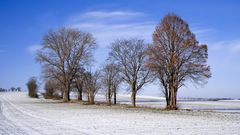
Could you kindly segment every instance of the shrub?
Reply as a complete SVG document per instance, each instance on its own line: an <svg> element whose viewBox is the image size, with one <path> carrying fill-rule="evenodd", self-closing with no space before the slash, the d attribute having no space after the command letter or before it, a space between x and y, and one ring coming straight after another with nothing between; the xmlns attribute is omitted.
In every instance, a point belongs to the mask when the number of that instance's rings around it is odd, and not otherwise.
<svg viewBox="0 0 240 135"><path fill-rule="evenodd" d="M28 93L29 97L36 98L38 98L37 91L38 87L37 83L37 79L35 77L31 77L27 83L28 84L26 84L28 89Z"/></svg>
<svg viewBox="0 0 240 135"><path fill-rule="evenodd" d="M46 82L44 87L45 91L44 98L47 99L51 99L53 97L55 86L54 87L55 83L54 85L53 81L49 80L47 81Z"/></svg>

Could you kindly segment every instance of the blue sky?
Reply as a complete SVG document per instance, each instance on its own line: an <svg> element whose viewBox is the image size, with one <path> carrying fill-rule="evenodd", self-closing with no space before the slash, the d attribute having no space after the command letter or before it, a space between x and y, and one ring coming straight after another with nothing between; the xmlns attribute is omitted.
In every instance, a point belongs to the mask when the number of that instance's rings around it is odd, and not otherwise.
<svg viewBox="0 0 240 135"><path fill-rule="evenodd" d="M194 1L186 0L176 1L170 0L166 1L144 0L116 0L112 1L102 0L90 0L86 1L74 0L15 0L0 0L0 60L1 64L0 69L0 87L7 88L19 86L26 90L25 84L30 76L36 76L40 77L40 65L34 61L34 56L35 52L41 44L43 35L51 28L56 29L63 26L78 28L83 31L91 32L96 39L98 44L98 48L95 53L96 65L101 65L104 61L108 52L107 46L115 39L120 38L138 37L143 39L148 43L152 42L152 34L156 25L166 13L176 13L189 23L191 29L196 35L200 43L206 43L209 47L209 58L208 62L211 67L213 77L209 81L204 87L196 87L190 84L186 87L179 90L179 96L184 97L223 97L240 98L240 39L240 15L240 2L236 0L229 1L213 0L204 0ZM140 93L150 95L159 95L160 91L156 84L148 86Z"/></svg>

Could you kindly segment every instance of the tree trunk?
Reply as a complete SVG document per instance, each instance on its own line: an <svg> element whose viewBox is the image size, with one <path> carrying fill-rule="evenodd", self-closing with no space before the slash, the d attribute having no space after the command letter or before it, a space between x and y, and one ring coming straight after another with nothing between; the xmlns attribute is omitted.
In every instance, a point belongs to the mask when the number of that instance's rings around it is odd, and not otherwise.
<svg viewBox="0 0 240 135"><path fill-rule="evenodd" d="M113 92L114 96L114 103L116 106L116 88L117 87L113 86L113 90L114 94Z"/></svg>
<svg viewBox="0 0 240 135"><path fill-rule="evenodd" d="M136 82L133 82L132 85L132 92L131 99L133 108L134 107L136 107L136 91L137 93L136 86Z"/></svg>
<svg viewBox="0 0 240 135"><path fill-rule="evenodd" d="M111 87L109 85L108 90L108 105L112 106L111 105Z"/></svg>
<svg viewBox="0 0 240 135"><path fill-rule="evenodd" d="M63 101L66 102L70 101L70 94L69 96L70 92L70 84L69 84L66 86L65 87L63 95Z"/></svg>
<svg viewBox="0 0 240 135"><path fill-rule="evenodd" d="M131 98L133 108L134 107L136 107L136 90L133 90L132 93Z"/></svg>
<svg viewBox="0 0 240 135"><path fill-rule="evenodd" d="M174 110L178 109L177 108L176 103L176 93L173 85L171 85L170 88L170 93L171 91L170 98L170 104L169 109Z"/></svg>
<svg viewBox="0 0 240 135"><path fill-rule="evenodd" d="M77 96L78 101L82 101L82 94L83 86L81 82L81 84L77 83L76 88L77 88L78 98Z"/></svg>
<svg viewBox="0 0 240 135"><path fill-rule="evenodd" d="M78 100L81 101L82 101L82 90L79 89L78 92Z"/></svg>
<svg viewBox="0 0 240 135"><path fill-rule="evenodd" d="M63 97L63 101L66 102L70 101L69 94L69 90L64 90Z"/></svg>
<svg viewBox="0 0 240 135"><path fill-rule="evenodd" d="M61 87L60 92L61 92L60 95L61 93L61 97L63 100L64 91Z"/></svg>
<svg viewBox="0 0 240 135"><path fill-rule="evenodd" d="M170 93L172 93L170 88L168 88L168 96L166 109L171 109L171 101L172 97L171 99L172 94ZM170 86L169 85L169 87L170 87Z"/></svg>
<svg viewBox="0 0 240 135"><path fill-rule="evenodd" d="M163 88L165 89L165 94L166 106L166 110L169 106L169 102L170 104L169 97L169 93L167 87Z"/></svg>
<svg viewBox="0 0 240 135"><path fill-rule="evenodd" d="M89 89L88 98L88 103L90 104L94 104L95 103L94 100L94 94L91 89Z"/></svg>
<svg viewBox="0 0 240 135"><path fill-rule="evenodd" d="M89 98L90 99L89 104L94 104L95 103L94 100L94 95L91 94Z"/></svg>
<svg viewBox="0 0 240 135"><path fill-rule="evenodd" d="M174 99L175 109L179 109L177 107L177 90L175 90L174 97Z"/></svg>
<svg viewBox="0 0 240 135"><path fill-rule="evenodd" d="M169 108L170 104L169 98L168 95L164 98L166 98L166 108Z"/></svg>
<svg viewBox="0 0 240 135"><path fill-rule="evenodd" d="M88 99L88 103L90 103L90 93L88 93L87 97Z"/></svg>

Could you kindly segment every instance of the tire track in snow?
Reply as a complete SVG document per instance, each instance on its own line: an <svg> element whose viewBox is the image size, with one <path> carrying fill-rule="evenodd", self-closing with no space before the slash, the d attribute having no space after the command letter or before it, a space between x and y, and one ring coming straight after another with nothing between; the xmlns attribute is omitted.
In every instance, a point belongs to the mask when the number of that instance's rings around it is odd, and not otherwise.
<svg viewBox="0 0 240 135"><path fill-rule="evenodd" d="M10 121L6 118L11 119L15 123L17 124L13 127L18 127L17 129L21 129L20 128L26 132L22 132L22 134L32 133L30 134L32 135L39 135L44 134L48 135L53 134L67 134L86 135L86 133L84 133L76 129L74 129L63 124L62 123L54 122L50 120L36 116L35 116L32 114L21 109L13 103L7 99L2 97L0 100L3 105L4 103L4 108L1 104L1 114L3 117L5 121ZM21 134L20 131L17 133L15 128L14 130L12 130L10 129L8 124L8 126L3 125L3 133L0 131L0 135L1 134L13 134L10 132L14 131L14 133L19 134Z"/></svg>
<svg viewBox="0 0 240 135"><path fill-rule="evenodd" d="M24 135L28 134L26 133L15 125L12 121L8 120L2 113L3 113L3 106L1 100L0 101L0 135Z"/></svg>

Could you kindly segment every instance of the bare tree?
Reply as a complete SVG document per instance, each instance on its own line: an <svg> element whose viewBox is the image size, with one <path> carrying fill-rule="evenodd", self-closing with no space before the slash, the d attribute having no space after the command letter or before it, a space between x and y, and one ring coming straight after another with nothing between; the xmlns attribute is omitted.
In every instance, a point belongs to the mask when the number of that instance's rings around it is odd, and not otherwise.
<svg viewBox="0 0 240 135"><path fill-rule="evenodd" d="M113 97L114 101L113 101L115 105L117 102L117 94L119 87L123 80L120 74L119 75L119 71L117 76L116 74L116 77L113 79L112 84Z"/></svg>
<svg viewBox="0 0 240 135"><path fill-rule="evenodd" d="M146 56L146 45L143 40L134 39L126 40L128 39L125 39L121 40L117 40L112 43L111 50L109 54L110 59L117 64L118 67L122 77L125 82L128 83L131 89L131 94L132 92L131 98L133 107L135 107L136 97L137 92L147 83L152 80L151 79L150 72L145 68Z"/></svg>
<svg viewBox="0 0 240 135"><path fill-rule="evenodd" d="M50 65L43 65L42 70L42 76L45 81L51 80L55 81L53 82L56 83L56 87L55 85L56 90L57 91L55 91L58 96L59 99L59 91L61 95L60 97L63 98L64 87L62 83L63 81L64 80L62 74L61 76L61 72L52 66Z"/></svg>
<svg viewBox="0 0 240 135"><path fill-rule="evenodd" d="M92 51L95 47L95 42L91 34L83 32L80 31L76 29L66 28L61 28L60 30L54 31L51 30L44 36L42 49L39 50L36 57L37 61L38 61L43 64L44 73L46 71L47 76L49 76L53 77L59 81L62 86L63 90L63 100L65 101L69 101L70 99L69 95L71 86L74 79L79 68L79 65L83 65L84 64L92 59Z"/></svg>
<svg viewBox="0 0 240 135"><path fill-rule="evenodd" d="M88 103L90 104L94 104L95 102L95 96L98 91L101 87L100 80L100 73L97 71L93 72L95 73L89 72L85 72L84 75L84 93L86 93L88 99Z"/></svg>
<svg viewBox="0 0 240 135"><path fill-rule="evenodd" d="M80 101L84 100L83 99L83 92L84 78L85 71L84 68L80 68L77 72L76 77L74 78L73 85L73 89L74 87L77 91L78 97L77 99Z"/></svg>
<svg viewBox="0 0 240 135"><path fill-rule="evenodd" d="M36 77L31 77L27 83L28 84L26 84L28 89L28 93L29 97L36 98L38 97L37 92L38 86Z"/></svg>
<svg viewBox="0 0 240 135"><path fill-rule="evenodd" d="M21 87L18 87L17 86L16 91L20 92L21 91Z"/></svg>
<svg viewBox="0 0 240 135"><path fill-rule="evenodd" d="M45 81L45 85L44 86L45 92L44 97L48 99L49 98L53 98L56 91L58 90L59 86L58 87L59 83L58 84L57 80L53 79L49 79Z"/></svg>
<svg viewBox="0 0 240 135"><path fill-rule="evenodd" d="M208 54L207 49L207 45L200 45L196 39L194 34L190 30L188 24L178 16L174 14L167 14L162 20L159 25L157 25L153 35L153 45L149 47L148 52L149 59L147 63L150 70L154 72L160 81L163 89L163 92L166 98L167 108L170 109L177 109L177 93L179 88L185 85L186 81L191 81L198 84L202 84L206 83L206 79L211 77L210 67L207 64Z"/></svg>
<svg viewBox="0 0 240 135"><path fill-rule="evenodd" d="M10 91L14 92L12 91L15 91L15 87L11 87L10 90Z"/></svg>
<svg viewBox="0 0 240 135"><path fill-rule="evenodd" d="M16 91L21 91L21 88L19 87L11 87L9 90L13 92Z"/></svg>
<svg viewBox="0 0 240 135"><path fill-rule="evenodd" d="M7 90L8 89L0 88L0 92L6 92Z"/></svg>
<svg viewBox="0 0 240 135"><path fill-rule="evenodd" d="M120 81L121 77L119 73L119 71L116 64L112 63L108 63L110 64L106 64L102 70L102 75L101 73L102 77L100 78L102 78L102 82L105 88L106 94L106 98L108 102L108 105L111 105L112 103L111 98L112 100L112 96L114 96L114 104L116 104L116 96L118 85L122 82Z"/></svg>

